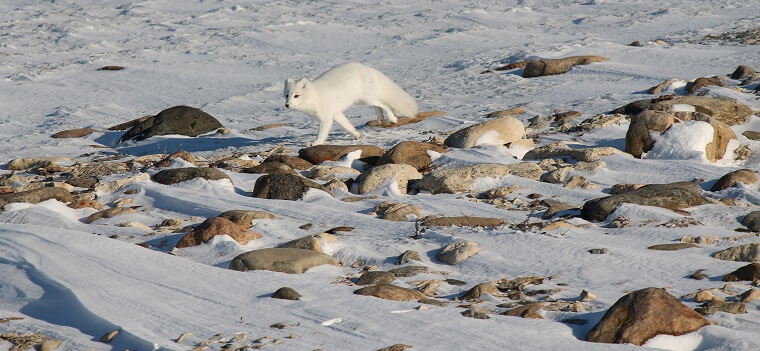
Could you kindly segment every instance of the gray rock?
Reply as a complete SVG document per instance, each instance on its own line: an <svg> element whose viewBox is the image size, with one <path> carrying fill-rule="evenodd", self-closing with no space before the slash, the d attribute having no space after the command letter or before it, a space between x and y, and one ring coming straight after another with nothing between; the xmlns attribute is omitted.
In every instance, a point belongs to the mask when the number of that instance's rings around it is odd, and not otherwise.
<svg viewBox="0 0 760 351"><path fill-rule="evenodd" d="M508 222L500 218L482 217L459 216L453 217L439 217L429 216L422 221L422 225L427 226L441 226L443 227L448 226L471 227L479 227L492 228L500 226Z"/></svg>
<svg viewBox="0 0 760 351"><path fill-rule="evenodd" d="M120 138L120 143L132 139L139 141L153 136L157 136L175 134L184 135L193 137L210 132L223 127L221 123L215 118L207 113L196 108L185 106L177 106L161 111L156 115L138 122Z"/></svg>
<svg viewBox="0 0 760 351"><path fill-rule="evenodd" d="M325 180L335 177L340 174L357 175L361 173L357 170L351 167L335 166L326 166L318 165L311 168L307 173L307 177L311 179Z"/></svg>
<svg viewBox="0 0 760 351"><path fill-rule="evenodd" d="M289 300L299 300L301 296L297 291L289 287L282 287L275 291L271 297L273 298Z"/></svg>
<svg viewBox="0 0 760 351"><path fill-rule="evenodd" d="M610 251L606 248L595 248L589 250L589 253L594 254L608 254L609 252Z"/></svg>
<svg viewBox="0 0 760 351"><path fill-rule="evenodd" d="M479 252L480 250L478 243L469 241L462 241L451 243L445 246L437 253L436 258L440 261L452 265L456 265Z"/></svg>
<svg viewBox="0 0 760 351"><path fill-rule="evenodd" d="M760 243L751 243L732 247L717 252L712 255L714 258L729 261L738 261L747 262L760 261Z"/></svg>
<svg viewBox="0 0 760 351"><path fill-rule="evenodd" d="M329 194L329 190L323 186L311 180L292 174L270 174L258 178L255 183L252 196L267 199L275 199L296 201L300 199L308 190L313 189L321 190Z"/></svg>
<svg viewBox="0 0 760 351"><path fill-rule="evenodd" d="M543 172L537 164L530 162L523 162L521 163L508 165L496 164L483 164L438 170L424 175L420 183L420 188L429 191L434 194L439 193L455 193L468 191L475 180L482 177L499 178L510 174L535 180L539 180Z"/></svg>
<svg viewBox="0 0 760 351"><path fill-rule="evenodd" d="M701 246L693 243L668 243L666 244L659 244L648 247L648 249L652 250L667 251L674 251L681 250L689 248L697 248Z"/></svg>
<svg viewBox="0 0 760 351"><path fill-rule="evenodd" d="M356 283L358 285L388 284L392 284L396 279L396 277L393 273L384 271L369 271L371 272L366 272L359 277Z"/></svg>
<svg viewBox="0 0 760 351"><path fill-rule="evenodd" d="M615 154L629 155L618 149L611 147L601 147L578 149L563 148L555 145L549 145L537 148L528 151L523 158L524 160L533 159L561 158L568 157L572 158L578 161L584 161L588 162L598 160L599 158Z"/></svg>
<svg viewBox="0 0 760 351"><path fill-rule="evenodd" d="M422 260L420 255L417 251L411 250L407 250L398 257L397 265L398 264L405 264L410 260L420 261Z"/></svg>
<svg viewBox="0 0 760 351"><path fill-rule="evenodd" d="M361 295L365 295L377 297L382 299L402 301L417 300L427 297L425 295L418 291L393 285L389 284L378 284L368 286L355 291L354 294Z"/></svg>
<svg viewBox="0 0 760 351"><path fill-rule="evenodd" d="M608 215L614 211L617 206L623 203L630 203L647 206L656 206L671 209L681 209L710 203L706 198L701 195L702 190L696 182L679 182L668 184L651 184L622 194L618 194L586 202L581 211L581 217L588 220L601 221L605 220Z"/></svg>
<svg viewBox="0 0 760 351"><path fill-rule="evenodd" d="M666 112L671 111L672 105L679 104L686 104L694 106L697 112L706 114L731 126L746 123L754 112L749 106L735 101L704 96L680 96L671 98L660 98L648 99L636 101L612 111L612 113L620 113L630 115L635 115L647 110L661 111Z"/></svg>
<svg viewBox="0 0 760 351"><path fill-rule="evenodd" d="M748 228L750 230L754 232L756 232L760 231L760 211L755 211L748 213L742 220L741 224Z"/></svg>
<svg viewBox="0 0 760 351"><path fill-rule="evenodd" d="M300 274L313 267L327 264L336 266L341 265L334 258L328 255L309 250L293 248L269 248L251 251L241 254L234 258L230 264L229 268L235 270L241 271L258 270L266 270L294 274Z"/></svg>
<svg viewBox="0 0 760 351"><path fill-rule="evenodd" d="M390 180L395 179L397 183L399 190L402 194L406 194L409 181L412 180L421 179L422 175L413 166L406 164L384 164L386 165L375 166L359 175L356 179L358 183L358 190L359 194L367 193L375 190Z"/></svg>
<svg viewBox="0 0 760 351"><path fill-rule="evenodd" d="M739 302L727 302L715 300L711 300L706 302L699 307L695 308L696 312L702 315L709 315L718 312L722 312L734 314L742 314L746 313L746 304Z"/></svg>
<svg viewBox="0 0 760 351"><path fill-rule="evenodd" d="M410 277L414 276L418 274L430 272L428 268L424 266L403 266L405 267L400 267L389 270L389 272L393 274L397 277Z"/></svg>
<svg viewBox="0 0 760 351"><path fill-rule="evenodd" d="M480 319L490 319L489 315L494 313L491 309L486 308L474 307L473 307L468 309L461 313L463 316L471 318Z"/></svg>
<svg viewBox="0 0 760 351"><path fill-rule="evenodd" d="M51 199L57 200L61 202L68 203L75 200L69 191L63 188L53 187L46 187L42 188L14 193L0 194L0 213L6 204L15 203L29 203L34 204Z"/></svg>
<svg viewBox="0 0 760 351"><path fill-rule="evenodd" d="M152 179L161 184L167 184L165 185L175 184L196 178L201 178L209 180L230 179L222 170L215 168L207 168L188 167L184 168L178 168L162 170L154 175Z"/></svg>

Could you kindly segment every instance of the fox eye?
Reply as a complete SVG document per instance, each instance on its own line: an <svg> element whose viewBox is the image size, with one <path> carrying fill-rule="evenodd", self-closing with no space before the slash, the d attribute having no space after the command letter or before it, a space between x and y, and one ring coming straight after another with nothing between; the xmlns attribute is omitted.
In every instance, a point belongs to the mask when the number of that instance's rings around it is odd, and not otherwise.
<svg viewBox="0 0 760 351"><path fill-rule="evenodd" d="M292 97L297 98L300 96L297 94Z"/></svg>

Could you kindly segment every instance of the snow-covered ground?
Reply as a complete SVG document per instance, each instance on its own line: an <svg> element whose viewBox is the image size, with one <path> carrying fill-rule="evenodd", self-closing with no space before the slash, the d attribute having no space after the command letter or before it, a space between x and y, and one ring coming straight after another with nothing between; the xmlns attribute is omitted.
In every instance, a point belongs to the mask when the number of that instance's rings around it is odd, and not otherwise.
<svg viewBox="0 0 760 351"><path fill-rule="evenodd" d="M229 339L241 332L274 350L374 350L401 342L420 350L508 349L533 350L637 349L633 346L586 343L585 335L607 308L627 292L648 287L665 287L677 297L708 288L723 288L722 276L747 263L716 260L709 254L729 246L758 241L756 236L673 252L647 250L652 245L678 241L684 235L734 236L750 206L703 205L688 212L703 225L675 227L661 225L684 216L665 209L623 204L610 218L626 215L633 223L619 230L573 218L578 228L541 233L509 229L431 228L416 240L414 222L390 222L367 214L385 199L421 207L425 215L498 217L517 224L531 215L529 211L504 209L460 195L399 195L390 189L376 192L386 198L346 203L315 190L296 202L252 198L250 192L259 175L228 172L233 182L194 180L171 186L145 180L129 185L138 192L127 196L121 191L99 194L103 205L129 196L138 213L84 223L94 209L72 209L54 199L36 205L10 204L0 214L0 318L23 317L0 325L1 332L37 332L64 341L60 349L189 349L219 333ZM742 63L760 69L760 46L716 41L698 43L707 35L754 28L760 19L760 2L724 0L552 1L232 1L228 0L70 1L7 0L0 2L0 165L20 157L67 156L75 162L122 154L125 158L185 150L200 158L237 152L255 154L282 145L295 152L316 136L317 122L285 107L282 92L285 78L314 77L338 63L358 61L384 72L417 99L422 111L441 110L447 115L392 129L364 127L375 115L367 106L352 107L346 114L366 137L360 142L389 148L403 140L421 141L485 120L488 112L515 107L525 108L520 121L568 110L581 111L579 121L649 96L646 90L672 77L683 79L729 74ZM431 272L395 282L411 288L420 280L453 278L467 282L463 287L442 283L437 292L448 301L478 283L522 276L556 276L535 289L563 288L551 298L575 301L583 289L598 295L582 312L544 312L544 321L495 315L486 320L462 317L460 303L418 310L420 303L391 301L356 295L343 277L356 277L360 270L349 266L359 260L384 270L395 268L395 257L409 249L422 253L422 262ZM703 178L706 191L718 177L739 168L760 169L760 157L709 163L697 148L712 128L702 122L689 122L654 138L663 142L642 160L616 155L605 157L606 167L594 173L578 172L600 187L576 190L514 176L476 182L476 191L509 184L523 187L507 197L528 202L530 193L580 206L604 195L616 183L665 183ZM314 268L299 276L265 271L239 272L226 269L236 254L273 245L339 226L355 228L325 247L343 266ZM169 251L182 234L115 226L133 220L152 227L171 217L192 225L231 209L256 209L276 214L277 219L255 220L252 228L264 236L244 246L223 237L197 247ZM231 133L196 137L167 136L117 144L122 134L105 128L178 105L196 106L217 118ZM717 313L707 317L715 323L687 336L655 339L649 346L694 350L757 350L760 313L757 300L747 305L748 314ZM610 60L577 67L562 75L523 79L519 71L483 72L518 60L600 54ZM579 134L557 132L539 136L538 145L565 140L576 147L609 146L623 149L628 122ZM446 152L435 162L444 167L480 163L514 163L504 147L482 146ZM477 241L483 251L453 267L434 259L442 245L457 240ZM760 183L708 195L731 196L746 205L760 204ZM760 111L757 95L713 86L706 95L731 97ZM753 116L747 124L732 127L740 142L759 154L760 143L740 135L745 130L760 130L760 118ZM53 139L54 132L84 127L100 130L83 138ZM285 285L304 295L299 301L274 300L268 296ZM352 136L335 126L328 143L354 144ZM110 344L98 342L103 333L122 330ZM254 132L251 127L284 122L287 126ZM502 297L478 305L501 311ZM569 317L589 320L586 325L561 323ZM703 268L708 280L685 278ZM126 67L120 71L97 71L108 64ZM592 248L608 248L608 255L589 255ZM182 333L193 333L183 343L174 342ZM748 290L748 284L735 284L734 291ZM286 329L269 328L277 322L289 325ZM152 243L151 250L134 244Z"/></svg>

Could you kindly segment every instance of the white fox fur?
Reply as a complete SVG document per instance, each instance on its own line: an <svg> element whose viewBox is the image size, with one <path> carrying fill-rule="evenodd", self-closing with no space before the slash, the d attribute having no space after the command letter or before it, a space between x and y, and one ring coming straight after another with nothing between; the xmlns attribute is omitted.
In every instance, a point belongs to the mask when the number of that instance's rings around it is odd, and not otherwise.
<svg viewBox="0 0 760 351"><path fill-rule="evenodd" d="M284 93L287 107L307 114L320 121L319 129L316 139L307 145L319 145L325 142L334 121L358 139L362 137L342 112L354 105L370 105L374 107L378 119L382 121L384 111L388 120L394 123L398 121L397 116L416 117L418 110L417 102L407 93L384 74L368 66L358 63L344 63L336 66L328 70L312 81L306 78L296 80L288 78L285 83Z"/></svg>

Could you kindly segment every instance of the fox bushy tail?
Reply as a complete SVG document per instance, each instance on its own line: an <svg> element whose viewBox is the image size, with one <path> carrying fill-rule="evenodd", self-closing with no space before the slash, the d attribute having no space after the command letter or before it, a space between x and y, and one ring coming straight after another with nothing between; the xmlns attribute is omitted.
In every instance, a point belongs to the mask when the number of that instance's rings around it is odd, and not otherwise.
<svg viewBox="0 0 760 351"><path fill-rule="evenodd" d="M388 90L384 103L391 108L392 112L397 116L401 116L411 118L416 118L419 111L417 103L413 97L396 84L394 82L393 89Z"/></svg>

